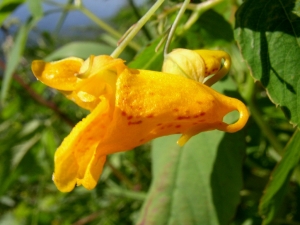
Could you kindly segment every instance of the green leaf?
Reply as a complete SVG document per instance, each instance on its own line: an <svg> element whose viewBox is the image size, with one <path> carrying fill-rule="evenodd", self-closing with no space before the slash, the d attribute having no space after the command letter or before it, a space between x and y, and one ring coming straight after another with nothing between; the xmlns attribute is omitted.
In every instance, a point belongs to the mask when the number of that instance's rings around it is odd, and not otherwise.
<svg viewBox="0 0 300 225"><path fill-rule="evenodd" d="M154 178L151 188L139 219L139 224L154 224L158 225L171 224L227 224L233 216L239 200L239 192L242 187L242 180L241 167L243 156L241 150L245 147L238 140L242 139L240 133L232 134L225 134L218 131L212 131L200 134L193 138L182 148L176 145L179 135L160 138L153 141L153 170Z"/></svg>
<svg viewBox="0 0 300 225"><path fill-rule="evenodd" d="M19 61L23 52L26 43L27 37L29 31L28 26L24 25L20 28L20 29L17 35L16 40L12 49L8 57L6 69L4 73L4 78L1 90L1 103L3 104L8 92L12 77L14 72L19 64Z"/></svg>
<svg viewBox="0 0 300 225"><path fill-rule="evenodd" d="M286 193L286 190L290 180L293 171L298 164L300 160L300 131L297 129L286 147L284 156L275 169L272 174L266 189L260 203L259 210L260 213L264 219L263 221L263 225L267 225L271 223L276 215L281 206L284 197Z"/></svg>
<svg viewBox="0 0 300 225"><path fill-rule="evenodd" d="M3 0L0 4L0 26L1 26L7 17L19 6L25 1L23 0Z"/></svg>
<svg viewBox="0 0 300 225"><path fill-rule="evenodd" d="M128 65L131 68L139 69L152 70L161 71L163 59L163 46L160 47L156 53L155 49L161 40L161 37L159 37L144 48Z"/></svg>
<svg viewBox="0 0 300 225"><path fill-rule="evenodd" d="M87 58L91 55L101 55L105 54L109 55L114 49L113 47L103 44L94 42L82 41L75 41L77 42L72 42L65 45L56 50L46 57L45 56L44 60L49 61L57 60L60 59L73 56L74 57L84 58L83 59Z"/></svg>
<svg viewBox="0 0 300 225"><path fill-rule="evenodd" d="M28 36L28 34L31 29L36 23L39 20L35 19L34 20L30 20L25 24L21 26L18 32L13 46L8 56L6 68L4 73L4 77L1 89L0 104L4 104L11 82L13 75L19 64L20 59L23 54L26 43Z"/></svg>
<svg viewBox="0 0 300 225"><path fill-rule="evenodd" d="M28 7L33 17L38 18L44 17L43 16L43 14L42 1L31 0L27 0Z"/></svg>
<svg viewBox="0 0 300 225"><path fill-rule="evenodd" d="M22 143L19 144L13 147L12 150L14 153L14 155L12 161L12 168L16 168L27 153L40 139L40 135L39 134L35 134L34 136L27 140Z"/></svg>
<svg viewBox="0 0 300 225"><path fill-rule="evenodd" d="M281 106L287 118L294 124L300 125L300 101L298 101L300 96L298 85L300 78L299 74L300 66L299 62L300 58L300 25L299 11L300 0L273 0L257 1L249 0L244 2L237 12L236 28L235 33L235 37L240 47L242 54L249 66L251 73L255 80L259 80L266 89L271 101L275 104Z"/></svg>
<svg viewBox="0 0 300 225"><path fill-rule="evenodd" d="M233 32L231 26L228 21L225 20L223 16L213 10L208 10L202 14L197 22L191 28L188 32L194 34L194 39L189 41L190 42L194 42L197 47L200 44L197 45L195 40L201 40L203 46L218 46L226 44L233 41L234 40L233 36Z"/></svg>
<svg viewBox="0 0 300 225"><path fill-rule="evenodd" d="M154 140L152 144L153 179L149 193L143 207L137 224L151 224L160 225L171 224L178 225L183 224L187 225L192 224L222 224L227 225L234 215L238 203L240 199L239 193L242 187L242 173L241 169L244 155L245 144L243 131L232 134L225 133L218 131L210 131L199 134L188 141L185 146L179 147L176 143L179 137L178 135L168 136ZM228 80L215 85L219 89L230 92L232 91L232 83Z"/></svg>

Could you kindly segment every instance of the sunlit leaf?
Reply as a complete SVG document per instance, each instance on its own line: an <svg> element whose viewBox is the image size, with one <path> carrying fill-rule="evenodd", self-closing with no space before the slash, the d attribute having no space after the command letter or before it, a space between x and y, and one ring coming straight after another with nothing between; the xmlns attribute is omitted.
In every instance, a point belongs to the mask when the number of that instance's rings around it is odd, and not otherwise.
<svg viewBox="0 0 300 225"><path fill-rule="evenodd" d="M299 16L300 10L300 0L265 0L255 1L249 0L244 2L237 12L237 19L235 35L241 50L243 56L246 60L249 66L251 73L255 80L259 80L266 89L270 98L274 104L281 106L287 118L294 124L300 125L300 104L299 97L300 97L298 85L300 78L299 74L300 66L299 62L300 58L300 25L300 20Z"/></svg>
<svg viewBox="0 0 300 225"><path fill-rule="evenodd" d="M5 20L18 6L22 4L25 0L2 0L4 1L0 2L0 25L2 25Z"/></svg>

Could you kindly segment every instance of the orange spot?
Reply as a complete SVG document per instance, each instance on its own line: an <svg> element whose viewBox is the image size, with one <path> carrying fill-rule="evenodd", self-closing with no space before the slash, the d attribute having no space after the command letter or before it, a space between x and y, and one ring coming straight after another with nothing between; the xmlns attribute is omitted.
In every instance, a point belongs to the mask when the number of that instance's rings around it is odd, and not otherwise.
<svg viewBox="0 0 300 225"><path fill-rule="evenodd" d="M175 128L180 128L182 126L180 125L176 125Z"/></svg>
<svg viewBox="0 0 300 225"><path fill-rule="evenodd" d="M161 126L163 124L160 123L158 124L157 125L157 126Z"/></svg>
<svg viewBox="0 0 300 225"><path fill-rule="evenodd" d="M176 108L172 110L175 112L178 112L180 110Z"/></svg>
<svg viewBox="0 0 300 225"><path fill-rule="evenodd" d="M155 115L151 114L146 117L148 118L153 118L154 116Z"/></svg>

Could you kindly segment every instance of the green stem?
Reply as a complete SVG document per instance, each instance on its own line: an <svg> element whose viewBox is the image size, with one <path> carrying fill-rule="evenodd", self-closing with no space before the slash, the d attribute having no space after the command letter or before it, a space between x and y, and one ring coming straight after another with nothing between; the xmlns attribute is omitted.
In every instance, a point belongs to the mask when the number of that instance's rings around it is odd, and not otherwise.
<svg viewBox="0 0 300 225"><path fill-rule="evenodd" d="M89 10L82 5L74 5L72 4L64 5L56 2L50 1L45 0L46 3L57 6L61 8L65 11L74 10L79 10L95 23L101 28L112 36L116 38L117 39L121 39L123 35L113 28L108 24L99 18ZM133 42L129 42L128 45L130 47L136 51L138 51L141 47L137 43Z"/></svg>
<svg viewBox="0 0 300 225"><path fill-rule="evenodd" d="M177 15L169 33L167 41L165 45L164 52L164 57L166 57L167 56L169 47L172 40L173 36L178 24L186 9L190 2L190 0L185 0Z"/></svg>
<svg viewBox="0 0 300 225"><path fill-rule="evenodd" d="M132 29L131 31L124 39L111 55L111 57L116 58L122 53L125 48L129 43L136 35L144 25L156 11L161 5L164 1L165 0L157 0L156 2L148 11L135 25Z"/></svg>
<svg viewBox="0 0 300 225"><path fill-rule="evenodd" d="M62 15L61 15L57 24L54 31L54 34L58 35L58 34L61 29L66 18L68 14L68 10L67 9L63 9ZM72 0L68 0L67 4L71 4L72 2Z"/></svg>
<svg viewBox="0 0 300 225"><path fill-rule="evenodd" d="M194 7L190 7L188 8L191 9L193 8L194 11L187 22L186 23L183 28L183 31L189 30L191 26L197 21L201 14L211 8L224 1L225 0L211 0L195 5L189 5Z"/></svg>
<svg viewBox="0 0 300 225"><path fill-rule="evenodd" d="M134 13L139 20L142 17L140 13L133 0L128 0L130 5L133 10ZM142 30L142 31L145 35L147 38L149 42L150 40L151 42L152 38L149 31L148 30L146 26L143 26L141 30Z"/></svg>
<svg viewBox="0 0 300 225"><path fill-rule="evenodd" d="M108 33L118 39L122 38L122 34L118 32L118 31L114 29L109 25L99 18L89 10L87 8L83 7L81 7L80 10L88 17L100 27ZM129 42L128 45L129 46L136 51L137 51L141 48L137 43L133 42Z"/></svg>
<svg viewBox="0 0 300 225"><path fill-rule="evenodd" d="M252 77L248 74L247 81L247 92L245 96L244 94L244 97L248 104L253 118L261 130L262 132L266 137L277 153L282 156L283 154L284 147L282 145L278 140L277 136L267 123L264 121L263 116L257 107L255 103L255 84L253 81Z"/></svg>

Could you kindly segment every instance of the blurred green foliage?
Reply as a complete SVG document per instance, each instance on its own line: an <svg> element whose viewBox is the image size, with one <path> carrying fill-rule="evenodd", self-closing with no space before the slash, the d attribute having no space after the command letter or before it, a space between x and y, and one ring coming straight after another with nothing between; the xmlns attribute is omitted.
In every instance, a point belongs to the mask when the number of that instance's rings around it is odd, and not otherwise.
<svg viewBox="0 0 300 225"><path fill-rule="evenodd" d="M105 22L117 33L103 27L85 6L85 1L69 1L61 2L45 0L41 1L4 1L0 2L1 47L0 52L0 80L1 90L0 123L0 224L50 224L54 225L111 224L241 224L245 225L268 224L300 224L300 188L299 149L300 141L298 129L299 117L298 85L299 79L299 0L279 1L221 1L212 8L199 13L196 22L187 29L183 27L195 12L189 8L180 22L171 47L195 49L220 49L228 52L232 58L232 68L228 76L212 87L227 95L241 99L248 105L251 115L247 127L235 134L224 134L218 130L197 135L181 149L176 144L177 136L163 137L128 152L115 154L110 156L97 187L92 192L78 186L72 193L60 193L52 183L53 157L55 150L77 122L89 113L63 97L60 93L36 81L31 72L30 65L33 59L55 60L69 56L86 57L91 54L111 54L122 34L146 12L155 1L145 1L139 8L130 0L128 5L112 18ZM154 50L175 18L180 1L166 1L121 55L132 68L160 70L163 58L162 49ZM82 28L77 27L77 33L86 35L67 36L61 28L66 16L75 9L92 19L98 26ZM36 26L39 21L54 12L62 12L55 32L42 31ZM12 14L23 3L29 8L31 17L24 21L18 21ZM56 10L42 11L43 4L55 6ZM190 1L195 5L202 1Z"/></svg>

